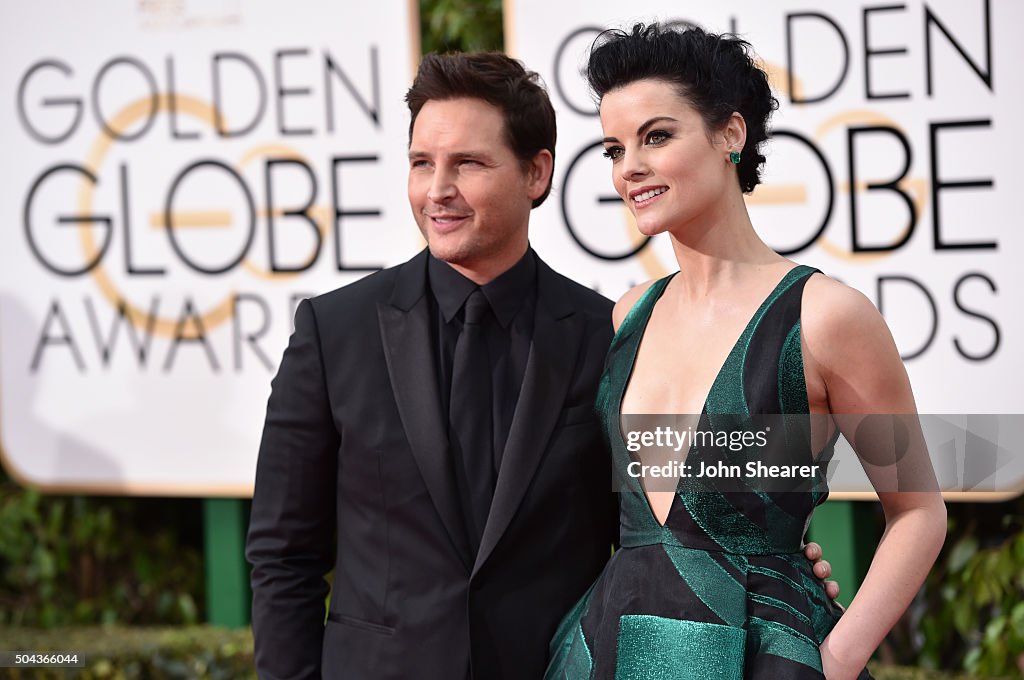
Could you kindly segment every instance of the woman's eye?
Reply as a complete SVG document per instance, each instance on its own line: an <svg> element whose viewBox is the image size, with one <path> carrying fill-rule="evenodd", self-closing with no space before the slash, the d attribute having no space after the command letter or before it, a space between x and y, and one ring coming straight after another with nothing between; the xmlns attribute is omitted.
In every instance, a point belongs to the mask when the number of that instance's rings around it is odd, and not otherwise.
<svg viewBox="0 0 1024 680"><path fill-rule="evenodd" d="M622 147L614 147L606 147L602 155L612 160L618 160L622 155L623 151Z"/></svg>
<svg viewBox="0 0 1024 680"><path fill-rule="evenodd" d="M660 144L669 139L670 135L664 131L652 131L647 136L646 143L650 145L655 145Z"/></svg>

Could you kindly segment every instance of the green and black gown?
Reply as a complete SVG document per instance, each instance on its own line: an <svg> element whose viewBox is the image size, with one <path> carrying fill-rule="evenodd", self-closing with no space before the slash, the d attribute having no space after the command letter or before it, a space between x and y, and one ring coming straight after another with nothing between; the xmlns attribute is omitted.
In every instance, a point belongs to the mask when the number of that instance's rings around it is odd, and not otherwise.
<svg viewBox="0 0 1024 680"><path fill-rule="evenodd" d="M801 491L727 490L692 477L680 477L664 527L655 519L639 480L624 473L632 460L621 431L621 403L649 317L671 276L654 283L634 305L612 342L596 405L603 423L621 490L620 546L596 581L562 622L552 642L547 679L651 680L697 678L701 680L822 678L819 646L841 615L838 607L830 601L800 550L812 510L828 496L826 482L810 482ZM720 429L758 414L807 414L809 410L800 344L800 296L813 268L798 266L790 270L751 318L717 375L701 414L698 428ZM785 434L809 464L812 458L807 417L797 417ZM690 447L686 462L692 465L712 452ZM726 454L735 462L754 450ZM827 460L835 439L816 460Z"/></svg>

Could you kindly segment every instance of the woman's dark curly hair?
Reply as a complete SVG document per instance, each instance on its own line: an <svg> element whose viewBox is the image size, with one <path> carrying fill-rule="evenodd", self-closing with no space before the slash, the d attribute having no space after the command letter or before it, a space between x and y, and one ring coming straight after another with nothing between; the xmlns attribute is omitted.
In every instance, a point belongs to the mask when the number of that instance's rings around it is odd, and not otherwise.
<svg viewBox="0 0 1024 680"><path fill-rule="evenodd" d="M602 31L592 46L585 74L591 89L599 100L608 92L642 79L658 79L674 84L679 92L702 116L708 131L721 129L734 111L742 115L747 127L746 144L737 167L739 183L743 192L750 193L760 181L760 169L766 158L759 152L768 135L768 119L779 103L771 91L766 73L754 63L749 43L733 35L709 33L700 28L636 23L631 32L615 29Z"/></svg>

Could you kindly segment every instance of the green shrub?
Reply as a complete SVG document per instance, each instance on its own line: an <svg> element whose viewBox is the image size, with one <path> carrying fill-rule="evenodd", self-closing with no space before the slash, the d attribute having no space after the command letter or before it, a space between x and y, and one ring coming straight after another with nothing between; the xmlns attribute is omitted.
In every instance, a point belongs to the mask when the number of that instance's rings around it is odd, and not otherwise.
<svg viewBox="0 0 1024 680"><path fill-rule="evenodd" d="M229 630L203 626L172 628L136 628L116 626L95 626L46 631L26 629L0 629L0 638L5 649L41 651L77 651L84 656L86 667L79 669L0 669L0 680L185 680L251 680L255 678L251 629ZM949 674L919 669L872 664L871 673L879 680L971 680L975 676Z"/></svg>
<svg viewBox="0 0 1024 680"><path fill-rule="evenodd" d="M964 669L980 675L999 675L1023 672L1019 665L1024 659L1024 515L1011 511L1000 519L1003 537L986 545L980 538L977 517L966 520L956 540L952 542L945 561L929 576L930 614L922 617L921 626L924 637L922 660L933 666L941 664L951 646L956 646L963 659L956 659Z"/></svg>
<svg viewBox="0 0 1024 680"><path fill-rule="evenodd" d="M868 667L876 680L976 680L978 676L966 674L954 674L918 668L877 664L872 664Z"/></svg>
<svg viewBox="0 0 1024 680"><path fill-rule="evenodd" d="M1022 676L1024 672L1024 497L1006 503L992 504L949 504L949 531L945 546L912 608L891 635L882 649L883 658L894 662L918 665L927 668L959 668L979 676Z"/></svg>
<svg viewBox="0 0 1024 680"><path fill-rule="evenodd" d="M504 42L501 0L419 0L422 47L424 53L435 51L501 50Z"/></svg>
<svg viewBox="0 0 1024 680"><path fill-rule="evenodd" d="M27 629L0 629L3 649L23 651L73 651L79 653L85 667L72 669L0 668L0 680L251 680L255 680L251 630L229 630L203 626L172 628L138 628L118 626L97 626L62 629L47 631Z"/></svg>
<svg viewBox="0 0 1024 680"><path fill-rule="evenodd" d="M195 536L191 536L189 501L178 499L146 499L51 496L17 486L0 468L0 625L51 627L70 624L109 623L163 624L194 623L200 619L203 585L202 555L196 545L201 537L198 513L194 513Z"/></svg>

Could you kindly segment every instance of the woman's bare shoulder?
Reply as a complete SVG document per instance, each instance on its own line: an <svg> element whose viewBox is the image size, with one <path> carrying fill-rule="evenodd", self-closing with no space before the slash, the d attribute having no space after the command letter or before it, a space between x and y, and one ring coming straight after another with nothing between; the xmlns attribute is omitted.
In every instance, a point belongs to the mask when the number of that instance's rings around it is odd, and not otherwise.
<svg viewBox="0 0 1024 680"><path fill-rule="evenodd" d="M808 354L804 356L825 381L831 410L835 413L909 413L915 410L913 396L906 371L891 333L884 319L872 302L862 292L825 276L814 275L806 284L801 315L801 332Z"/></svg>
<svg viewBox="0 0 1024 680"><path fill-rule="evenodd" d="M860 342L869 337L881 334L888 338L889 332L884 320L873 303L860 291L823 274L814 274L806 282L802 303L801 326L806 342L827 343L833 347L837 342L843 345Z"/></svg>
<svg viewBox="0 0 1024 680"><path fill-rule="evenodd" d="M650 280L633 287L621 296L614 306L612 314L614 330L618 331L619 327L630 311L640 298L656 280Z"/></svg>

